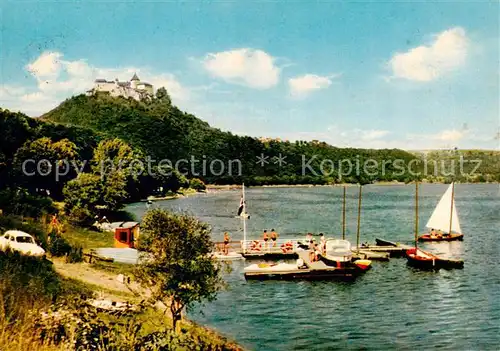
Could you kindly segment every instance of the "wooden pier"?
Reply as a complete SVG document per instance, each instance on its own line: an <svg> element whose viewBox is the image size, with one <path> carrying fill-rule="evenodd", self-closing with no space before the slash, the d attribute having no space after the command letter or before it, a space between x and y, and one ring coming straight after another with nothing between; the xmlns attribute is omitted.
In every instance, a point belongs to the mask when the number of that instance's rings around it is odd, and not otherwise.
<svg viewBox="0 0 500 351"><path fill-rule="evenodd" d="M385 252L377 252L364 248L360 248L358 251L356 248L352 249L354 259L365 259L372 260L385 261L389 261L390 257L389 253Z"/></svg>
<svg viewBox="0 0 500 351"><path fill-rule="evenodd" d="M252 270L251 267L247 267L244 274L246 279L259 280L267 280L271 279L284 280L351 280L356 278L356 277L363 272L355 267L348 267L338 268L326 265L324 262L320 261L311 262L309 255L309 251L305 250L300 250L295 254L304 262L304 266L300 268L291 264L285 269L280 269L278 264L274 270L272 265L269 268Z"/></svg>
<svg viewBox="0 0 500 351"><path fill-rule="evenodd" d="M300 239L280 239L275 244L271 240L266 243L262 241L258 241L261 245L258 247L252 247L252 243L257 241L248 240L245 244L245 250L243 253L243 242L238 242L234 241L229 243L229 250L242 255L246 260L270 260L293 259L299 258L298 252L302 252L298 248ZM382 246L377 245L363 246L358 249L354 248L352 250L354 259L365 259L381 261L388 261L392 257L400 257L405 256L405 252L412 247L405 245L395 244L395 246L386 245ZM285 251L282 245L286 243L292 243L291 249ZM224 243L216 243L217 247ZM306 249L305 252L307 253L310 251Z"/></svg>

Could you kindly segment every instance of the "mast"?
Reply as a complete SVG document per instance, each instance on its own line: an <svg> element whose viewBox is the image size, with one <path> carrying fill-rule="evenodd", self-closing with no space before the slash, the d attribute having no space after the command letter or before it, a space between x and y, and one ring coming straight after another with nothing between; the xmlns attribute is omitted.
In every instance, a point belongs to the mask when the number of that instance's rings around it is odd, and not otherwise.
<svg viewBox="0 0 500 351"><path fill-rule="evenodd" d="M246 253L246 212L245 193L245 187L243 182L242 186L242 190L243 206L243 253Z"/></svg>
<svg viewBox="0 0 500 351"><path fill-rule="evenodd" d="M360 183L359 189L358 208L357 228L357 241L356 245L357 247L357 251L359 254L359 249L360 231L360 226L361 208L362 190L362 186Z"/></svg>
<svg viewBox="0 0 500 351"><path fill-rule="evenodd" d="M452 226L453 215L454 199L454 182L452 182L452 187L451 202L450 215L449 232L448 232L451 236Z"/></svg>
<svg viewBox="0 0 500 351"><path fill-rule="evenodd" d="M343 189L343 198L342 217L342 239L345 240L346 219L346 187L344 184Z"/></svg>
<svg viewBox="0 0 500 351"><path fill-rule="evenodd" d="M419 201L418 203L419 198L418 191L419 187L418 184L418 180L416 180L415 183L415 228L415 239L414 237L415 243L415 250L417 250L418 235L419 223L418 219L418 215Z"/></svg>

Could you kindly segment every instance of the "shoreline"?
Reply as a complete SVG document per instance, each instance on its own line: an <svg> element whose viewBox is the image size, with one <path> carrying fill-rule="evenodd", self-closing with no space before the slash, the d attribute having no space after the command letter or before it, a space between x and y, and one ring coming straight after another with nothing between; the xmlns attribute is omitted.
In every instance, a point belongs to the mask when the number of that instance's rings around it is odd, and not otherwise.
<svg viewBox="0 0 500 351"><path fill-rule="evenodd" d="M359 185L356 183L340 183L338 184L320 184L316 185L312 184L284 184L264 185L246 186L246 188L302 188L325 187L356 187ZM222 191L226 191L241 190L242 186L237 184L225 185L214 185L206 184L206 193L212 193ZM397 181L381 181L363 185L366 186L372 185L381 186L402 186L410 184L410 183L401 182ZM454 182L457 184L464 184L468 185L479 184L495 184L500 185L500 182ZM420 184L440 184L442 185L451 183L437 182L421 181Z"/></svg>

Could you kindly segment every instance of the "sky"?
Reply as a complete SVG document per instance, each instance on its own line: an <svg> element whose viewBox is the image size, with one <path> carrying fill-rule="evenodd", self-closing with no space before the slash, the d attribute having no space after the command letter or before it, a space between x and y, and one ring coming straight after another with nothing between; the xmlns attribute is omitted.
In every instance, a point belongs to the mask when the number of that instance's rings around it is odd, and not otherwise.
<svg viewBox="0 0 500 351"><path fill-rule="evenodd" d="M500 149L499 76L499 2L463 1L409 2L397 1L317 2L303 1L208 1L198 2L150 1L62 2L5 1L0 4L1 35L0 40L0 107L22 112L34 117L50 110L68 97L82 93L91 88L95 78L129 80L136 71L140 79L159 87L165 85L175 105L220 129L243 135L270 137L288 140L320 140L341 147L395 148L412 149L458 148Z"/></svg>

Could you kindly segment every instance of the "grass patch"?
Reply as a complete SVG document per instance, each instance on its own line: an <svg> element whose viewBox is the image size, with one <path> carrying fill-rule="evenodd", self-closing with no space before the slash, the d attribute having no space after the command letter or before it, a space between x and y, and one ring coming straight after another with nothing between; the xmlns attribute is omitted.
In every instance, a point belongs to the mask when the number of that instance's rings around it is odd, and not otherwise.
<svg viewBox="0 0 500 351"><path fill-rule="evenodd" d="M84 228L69 226L67 226L65 232L61 235L73 246L79 246L85 249L90 249L106 247L113 247L114 243L114 238L113 233L107 232L99 232Z"/></svg>

